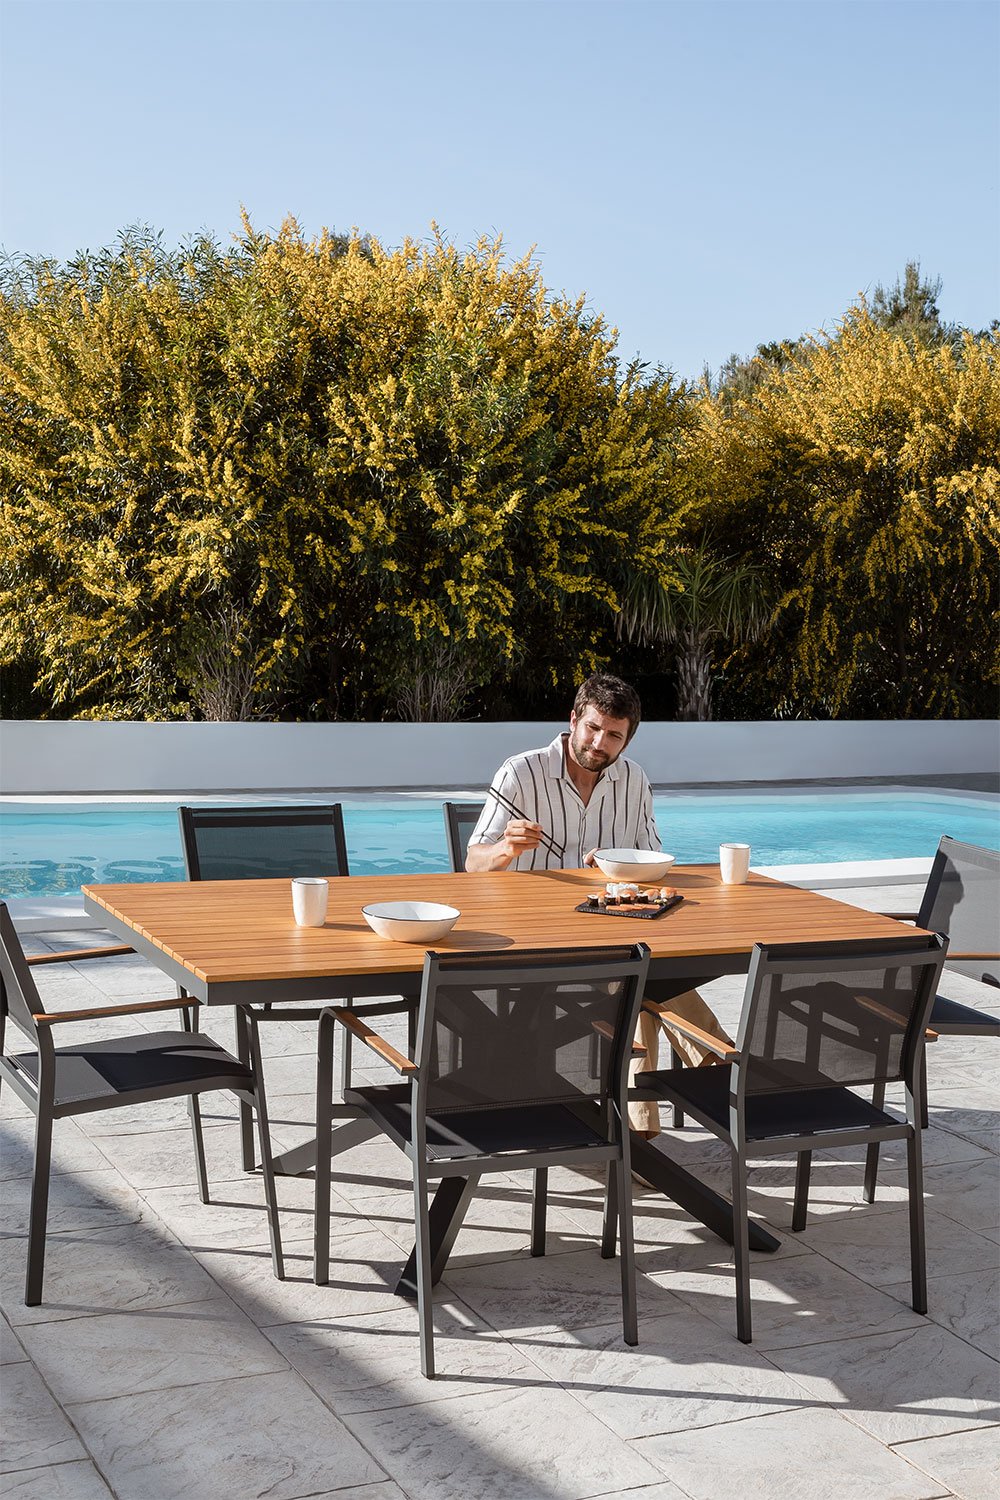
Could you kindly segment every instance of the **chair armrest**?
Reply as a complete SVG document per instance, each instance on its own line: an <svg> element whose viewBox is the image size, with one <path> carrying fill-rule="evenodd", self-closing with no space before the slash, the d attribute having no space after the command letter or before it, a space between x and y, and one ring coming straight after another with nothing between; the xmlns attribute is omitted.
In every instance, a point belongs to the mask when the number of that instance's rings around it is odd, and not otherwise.
<svg viewBox="0 0 1000 1500"><path fill-rule="evenodd" d="M104 957L117 956L136 952L131 946L121 945L90 949L81 949L48 953L27 957L25 961L29 967L58 963L73 962Z"/></svg>
<svg viewBox="0 0 1000 1500"><path fill-rule="evenodd" d="M355 1036L403 1076L415 1076L418 1072L417 1065L402 1054L385 1039L375 1031L360 1017L344 1007L331 1007L325 1012L343 1025Z"/></svg>
<svg viewBox="0 0 1000 1500"><path fill-rule="evenodd" d="M945 964L955 960L975 961L984 960L1000 960L1000 953L994 952L979 952L957 951L949 950L945 959Z"/></svg>
<svg viewBox="0 0 1000 1500"><path fill-rule="evenodd" d="M865 1008L893 1024L899 1029L904 1029L908 1023L907 1019L880 1002L864 996L857 996L858 1002ZM925 1041L932 1042L939 1039L939 1033L929 1027L925 1030Z"/></svg>
<svg viewBox="0 0 1000 1500"><path fill-rule="evenodd" d="M176 997L168 1000L138 1003L133 1005L101 1007L72 1011L34 1014L32 1018L36 1024L50 1026L67 1022L123 1016L168 1010L185 1009L199 1004L196 1000L184 1000Z"/></svg>
<svg viewBox="0 0 1000 1500"><path fill-rule="evenodd" d="M735 1058L739 1055L737 1047L711 1034L679 1015L653 1002L646 1001L642 1008L659 1018L662 1023L697 1043L721 1058L727 1060Z"/></svg>
<svg viewBox="0 0 1000 1500"><path fill-rule="evenodd" d="M609 1040L614 1040L615 1032L609 1023L599 1020L595 1020L590 1023L594 1030ZM636 1057L647 1055L647 1049L634 1041L631 1047L631 1054Z"/></svg>

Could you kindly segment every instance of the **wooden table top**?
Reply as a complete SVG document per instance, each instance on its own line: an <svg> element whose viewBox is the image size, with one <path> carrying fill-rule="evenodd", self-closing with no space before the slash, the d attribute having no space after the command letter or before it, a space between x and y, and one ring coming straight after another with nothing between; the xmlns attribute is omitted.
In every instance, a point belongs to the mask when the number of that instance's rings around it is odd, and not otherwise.
<svg viewBox="0 0 1000 1500"><path fill-rule="evenodd" d="M113 929L141 940L137 944L155 960L158 952L207 986L245 985L254 981L313 980L330 976L392 976L421 971L424 947L381 939L367 925L359 910L367 903L391 900L428 900L457 906L462 914L451 934L431 946L442 951L485 950L509 947L585 947L644 941L655 959L750 954L755 942L893 939L915 931L892 920L753 873L744 886L722 886L717 865L673 867L666 882L684 894L685 902L657 920L631 920L578 913L573 908L588 892L603 888L603 877L593 870L364 876L331 878L328 917L323 928L298 928L293 921L289 880L99 885L83 887L87 910L106 914Z"/></svg>

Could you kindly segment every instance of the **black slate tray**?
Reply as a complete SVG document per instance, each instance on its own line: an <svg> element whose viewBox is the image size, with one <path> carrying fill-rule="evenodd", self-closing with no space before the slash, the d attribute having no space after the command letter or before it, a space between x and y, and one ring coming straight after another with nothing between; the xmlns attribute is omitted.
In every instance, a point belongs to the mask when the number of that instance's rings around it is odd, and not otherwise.
<svg viewBox="0 0 1000 1500"><path fill-rule="evenodd" d="M591 906L586 900L575 907L575 911L604 916L654 920L664 915L682 903L684 898L681 894L677 894L664 903L658 902L654 904L640 903L617 904L603 908Z"/></svg>

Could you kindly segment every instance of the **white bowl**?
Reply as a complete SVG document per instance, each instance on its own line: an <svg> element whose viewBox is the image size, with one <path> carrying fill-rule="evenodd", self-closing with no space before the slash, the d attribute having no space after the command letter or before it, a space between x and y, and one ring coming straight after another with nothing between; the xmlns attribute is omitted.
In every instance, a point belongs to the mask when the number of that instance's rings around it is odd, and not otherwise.
<svg viewBox="0 0 1000 1500"><path fill-rule="evenodd" d="M660 880L675 861L675 855L649 850L624 849L597 850L594 857L599 869L612 881L640 882Z"/></svg>
<svg viewBox="0 0 1000 1500"><path fill-rule="evenodd" d="M451 930L461 914L458 909L443 904L415 901L399 901L369 905L362 908L362 914L370 927L380 936L395 941L419 943L430 943L442 937Z"/></svg>

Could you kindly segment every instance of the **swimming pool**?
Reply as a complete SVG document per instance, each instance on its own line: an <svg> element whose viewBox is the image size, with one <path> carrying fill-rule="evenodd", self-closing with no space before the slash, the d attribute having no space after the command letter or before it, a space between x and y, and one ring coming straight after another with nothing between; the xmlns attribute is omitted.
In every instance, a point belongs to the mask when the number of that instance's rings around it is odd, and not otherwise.
<svg viewBox="0 0 1000 1500"><path fill-rule="evenodd" d="M749 841L755 866L932 857L942 833L981 845L1000 847L1000 799L964 794L935 794L916 791L867 792L832 789L814 794L791 790L767 793L660 793L654 800L663 847L683 862L716 862L720 841ZM7 897L78 895L81 884L179 880L184 878L175 802L8 802L0 804L0 895ZM342 798L351 873L359 874L424 872L449 869L440 796L416 795L378 799ZM215 798L215 804L255 800Z"/></svg>

